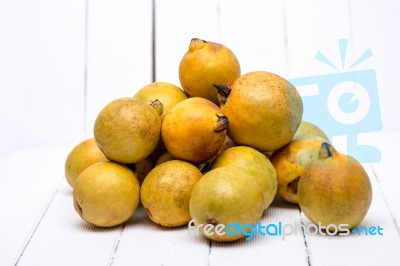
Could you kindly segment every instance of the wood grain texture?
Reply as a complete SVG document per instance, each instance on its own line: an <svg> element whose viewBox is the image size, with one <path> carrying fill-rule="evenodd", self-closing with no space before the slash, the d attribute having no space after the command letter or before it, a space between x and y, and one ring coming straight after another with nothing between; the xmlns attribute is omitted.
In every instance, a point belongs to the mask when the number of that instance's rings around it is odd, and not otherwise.
<svg viewBox="0 0 400 266"><path fill-rule="evenodd" d="M399 112L397 85L400 81L397 73L399 38L396 29L399 4L388 0L320 1L314 0L250 1L207 0L199 2L179 0L165 1L92 0L80 1L16 1L0 1L0 208L1 212L0 265L211 265L400 265L400 198L397 188L400 183L397 172L400 128L397 117ZM254 70L268 70L289 78L323 75L338 71L315 60L316 52L321 51L336 65L341 66L337 39L349 39L345 64L355 61L366 49L370 48L374 56L357 66L353 70L372 69L376 71L383 126L383 131L358 134L357 143L373 145L380 150L382 157L380 163L364 164L373 185L373 202L362 225L383 227L384 236L337 236L305 235L301 231L284 239L280 236L257 236L250 241L242 240L232 243L217 243L188 231L186 227L171 229L160 227L151 222L141 207L126 224L107 229L96 228L83 222L73 208L72 191L64 179L64 162L74 143L92 135L92 127L97 114L105 104L118 97L130 96L154 79L179 84L178 71L179 63L193 36L224 43L234 51L242 64L242 73ZM307 225L311 223L297 207L277 199L261 218L262 225L279 223ZM346 136L340 136L336 143L339 151L346 151ZM44 148L28 149L37 145Z"/></svg>
<svg viewBox="0 0 400 266"><path fill-rule="evenodd" d="M122 230L123 226L118 226L111 228L99 228L84 222L75 211L73 207L72 190L66 182L63 182L58 188L54 197L44 216L18 262L18 265L104 265L110 264L110 259Z"/></svg>
<svg viewBox="0 0 400 266"><path fill-rule="evenodd" d="M287 76L286 35L285 7L283 1L265 1L259 0L239 1L219 0L219 40L231 48L238 58L243 74L252 71L264 70L272 72L282 76Z"/></svg>
<svg viewBox="0 0 400 266"><path fill-rule="evenodd" d="M66 1L39 0L35 1L12 1L6 0L0 2L0 122L1 126L0 135L0 150L12 150L17 148L56 145L67 145L77 140L83 134L84 84L83 72L84 66L84 3L78 0Z"/></svg>
<svg viewBox="0 0 400 266"><path fill-rule="evenodd" d="M142 0L138 1L121 0L115 1L99 0L101 1L89 1L88 9L88 16L87 71L86 132L88 135L92 134L94 122L101 109L108 103L117 98L133 96L137 90L151 82L152 72L152 28L151 24L152 20L152 6L151 1Z"/></svg>
<svg viewBox="0 0 400 266"><path fill-rule="evenodd" d="M197 1L192 1L174 0L168 1L156 0L156 34L155 38L156 44L156 81L170 82L180 87L179 74L179 65L183 56L188 50L191 38L198 38L213 41L217 40L217 8L216 1L211 0Z"/></svg>
<svg viewBox="0 0 400 266"><path fill-rule="evenodd" d="M134 216L132 220L127 223L115 254L115 258L113 258L113 265L126 265L130 263L140 265L207 265L209 254L209 241L189 231L186 226L175 228L167 228L157 225L150 220L144 208L142 206Z"/></svg>
<svg viewBox="0 0 400 266"><path fill-rule="evenodd" d="M56 190L63 178L64 161L68 153L67 148L37 149L19 150L13 152L0 163L0 208L3 219L0 220L1 235L0 242L0 249L5 250L0 258L0 265L11 265L17 261L29 243L31 238L35 233L53 199Z"/></svg>
<svg viewBox="0 0 400 266"><path fill-rule="evenodd" d="M397 116L400 112L400 106L396 101L400 96L400 92L397 88L400 81L400 77L396 69L400 59L400 55L397 51L400 46L400 36L396 32L394 25L399 25L400 19L396 14L400 7L400 3L387 0L382 1L370 0L365 1L358 0L354 1L349 1L351 12L351 27L354 55L355 59L361 55L366 49L371 49L373 56L359 65L359 69L365 69L370 68L376 71L382 120L384 131L400 131L400 124Z"/></svg>
<svg viewBox="0 0 400 266"><path fill-rule="evenodd" d="M210 265L242 265L246 264L253 265L308 265L308 255L304 237L301 231L295 235L285 237L277 235L276 236L266 235L265 236L259 235L248 241L244 239L230 243L221 243L213 242L210 257ZM285 202L281 199L276 199L273 203L267 210L260 221L263 226L267 226L271 224L278 226L279 222L283 224L295 224L300 222L300 211L298 206ZM270 232L274 232L274 229L270 229Z"/></svg>
<svg viewBox="0 0 400 266"><path fill-rule="evenodd" d="M396 163L391 144L391 139L397 139L399 134L383 134L374 136L375 141L384 155L382 164L374 164L372 169L368 164L364 164L373 185L373 203L362 225L369 226L380 225L383 229L384 236L351 235L347 236L304 235L302 231L290 236L256 236L250 241L242 240L231 243L210 242L202 236L193 234L184 227L173 229L160 227L149 220L144 209L140 208L128 222L120 226L107 229L96 228L83 222L73 208L72 199L72 190L65 181L62 171L68 148L17 151L6 157L0 165L0 199L2 214L9 218L1 220L2 235L0 247L9 251L1 257L1 265L9 265L16 261L21 265L153 265L241 265L245 263L251 265L352 265L360 263L367 265L375 265L381 263L388 265L398 265L400 258L397 251L400 247L400 237L398 229L398 193L394 190L398 181L393 173L393 167ZM295 206L276 199L261 220L263 225L282 223L286 224L309 225L309 221Z"/></svg>
<svg viewBox="0 0 400 266"><path fill-rule="evenodd" d="M376 186L379 189L387 208L390 212L394 223L396 224L398 237L400 237L400 196L398 191L399 175L396 170L398 163L397 155L395 155L400 148L400 144L396 141L400 138L400 133L392 132L382 132L380 133L371 134L370 142L380 149L382 156L382 161L379 163L375 163L371 165L373 170L372 173L377 181Z"/></svg>
<svg viewBox="0 0 400 266"><path fill-rule="evenodd" d="M339 39L347 39L351 37L349 6L347 0L331 1L308 0L304 1L287 0L285 5L286 23L287 52L288 62L288 78L304 77L330 73L335 70L314 59L317 52L321 50L335 65L341 65L340 60L340 56L337 41Z"/></svg>

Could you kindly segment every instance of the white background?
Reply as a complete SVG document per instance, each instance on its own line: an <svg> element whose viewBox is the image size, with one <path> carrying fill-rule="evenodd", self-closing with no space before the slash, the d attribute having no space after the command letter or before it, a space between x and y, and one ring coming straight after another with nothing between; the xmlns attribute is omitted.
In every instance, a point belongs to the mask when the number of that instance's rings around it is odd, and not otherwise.
<svg viewBox="0 0 400 266"><path fill-rule="evenodd" d="M383 131L399 131L398 115L400 110L398 102L400 77L398 70L400 39L397 29L399 5L396 1L350 0L328 1L306 0L267 1L257 0L239 1L217 0L191 1L155 1L155 24L153 36L153 2L146 0L118 0L114 1L98 0L72 0L68 1L54 0L1 0L0 5L0 151L8 151L18 148L73 144L91 135L94 119L101 108L108 102L118 97L133 95L140 88L155 80L171 82L179 85L178 66L191 38L196 37L223 43L232 49L240 60L243 73L255 70L267 70L289 78L335 73L335 70L314 59L316 52L321 50L335 65L341 65L337 39L348 39L349 47L346 59L347 67L369 48L374 55L354 69L375 69L377 76Z"/></svg>

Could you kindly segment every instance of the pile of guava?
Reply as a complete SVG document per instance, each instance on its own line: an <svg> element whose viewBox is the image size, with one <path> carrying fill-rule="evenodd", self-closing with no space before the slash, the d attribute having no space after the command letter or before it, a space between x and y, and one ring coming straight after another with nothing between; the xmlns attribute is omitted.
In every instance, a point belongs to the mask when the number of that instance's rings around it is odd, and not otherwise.
<svg viewBox="0 0 400 266"><path fill-rule="evenodd" d="M244 234L222 234L216 231L231 224L256 225L278 197L300 207L304 214L314 223L322 225L329 230L329 225L346 225L350 229L358 226L365 217L372 200L372 191L369 178L362 166L357 160L339 152L333 147L323 130L316 125L302 120L304 106L300 95L295 87L285 78L265 70L242 73L239 61L233 52L225 45L195 38L190 41L189 49L184 53L178 70L180 86L159 80L141 88L133 95L112 100L100 110L93 127L93 136L77 144L69 153L65 163L65 177L73 191L73 205L80 217L88 223L101 227L112 227L128 221L140 207L145 209L152 222L167 227L185 226L192 220L203 235L213 240L227 242L242 238Z"/></svg>

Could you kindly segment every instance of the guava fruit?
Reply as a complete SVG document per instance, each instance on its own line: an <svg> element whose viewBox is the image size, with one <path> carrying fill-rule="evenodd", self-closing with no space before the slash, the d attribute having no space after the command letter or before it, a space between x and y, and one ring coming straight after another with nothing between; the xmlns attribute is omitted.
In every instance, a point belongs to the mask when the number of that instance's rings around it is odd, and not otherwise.
<svg viewBox="0 0 400 266"><path fill-rule="evenodd" d="M168 152L166 152L162 154L157 160L155 164L156 165L162 164L162 163L176 159Z"/></svg>
<svg viewBox="0 0 400 266"><path fill-rule="evenodd" d="M296 88L287 80L275 74L264 71L256 71L242 75L230 86L216 85L219 91L221 106L221 111L229 118L228 136L239 145L250 146L262 152L273 151L284 146L292 139L302 120L303 108L302 100Z"/></svg>
<svg viewBox="0 0 400 266"><path fill-rule="evenodd" d="M83 171L78 177L74 187L73 194L74 208L83 220L100 227L110 227L118 225L128 220L133 215L137 208L139 203L139 183L135 175L128 167L109 161L95 163Z"/></svg>
<svg viewBox="0 0 400 266"><path fill-rule="evenodd" d="M309 135L316 136L320 137L324 139L328 142L330 142L328 137L323 130L316 125L310 122L306 121L303 120L297 130L295 134L295 136L304 135Z"/></svg>
<svg viewBox="0 0 400 266"><path fill-rule="evenodd" d="M221 153L216 159L212 165L211 169L213 169L225 166L234 166L239 167L247 171L252 174L256 181L259 185L261 190L263 191L264 209L267 209L270 205L275 197L277 190L277 175L275 170L269 159L265 155L258 151L250 147L244 146L236 146L228 149Z"/></svg>
<svg viewBox="0 0 400 266"><path fill-rule="evenodd" d="M321 145L319 157L311 162L309 166L302 175L298 183L298 201L301 209L305 216L315 223L325 227L327 231L336 231L338 227L351 229L358 226L366 216L372 200L372 187L368 176L361 164L352 157L338 153L329 143L325 142Z"/></svg>
<svg viewBox="0 0 400 266"><path fill-rule="evenodd" d="M298 204L297 191L298 184L300 177L311 162L314 159L318 158L320 147L326 140L317 136L305 135L294 136L292 141L280 149L274 152L271 158L271 161L277 173L278 187L278 195L288 202Z"/></svg>
<svg viewBox="0 0 400 266"><path fill-rule="evenodd" d="M194 37L190 42L189 49L184 55L180 63L179 70L179 78L182 87L187 94L192 97L203 97L217 104L218 104L217 90L212 84L232 84L240 75L240 65L238 60L232 51L224 45L218 43L202 40Z"/></svg>
<svg viewBox="0 0 400 266"><path fill-rule="evenodd" d="M69 153L65 162L65 176L67 181L69 185L73 188L76 180L80 173L88 167L98 162L107 161L107 159L101 150L97 146L95 141L92 137L81 142L74 147Z"/></svg>
<svg viewBox="0 0 400 266"><path fill-rule="evenodd" d="M173 84L166 82L154 82L147 85L140 89L133 97L144 100L154 107L159 113L162 119L167 112L175 105L179 102L187 98L187 96L183 90L177 86Z"/></svg>
<svg viewBox="0 0 400 266"><path fill-rule="evenodd" d="M197 183L193 188L189 204L190 214L196 226L204 236L210 239L223 242L234 241L244 237L243 233L230 234L226 233L220 234L217 232L222 225L229 230L228 224L236 224L240 226L256 224L261 217L264 210L263 192L253 176L247 170L233 166L224 166L212 170L206 173ZM246 231L251 228L246 228Z"/></svg>
<svg viewBox="0 0 400 266"><path fill-rule="evenodd" d="M189 211L189 201L193 186L199 181L202 176L201 172L193 164L179 160L173 160L162 163L149 172L141 186L141 201L149 216L152 221L163 226L170 227L177 227L187 224L191 219Z"/></svg>
<svg viewBox="0 0 400 266"><path fill-rule="evenodd" d="M150 171L154 168L154 164L150 157L146 157L146 158L135 163L130 164L126 164L135 174L138 180L140 185L141 185L144 179Z"/></svg>
<svg viewBox="0 0 400 266"><path fill-rule="evenodd" d="M161 127L161 120L159 115L156 110L143 100L130 97L125 97L114 100L109 103L101 110L96 119L94 127L94 137L97 144L109 160L121 163L135 163L145 158L153 152L159 142Z"/></svg>
<svg viewBox="0 0 400 266"><path fill-rule="evenodd" d="M228 121L217 105L206 99L198 97L193 97L180 102L171 109L166 115L162 124L162 139L168 151L174 158L187 161L193 163L198 163L206 161L214 156L219 150L223 144L225 138Z"/></svg>
<svg viewBox="0 0 400 266"><path fill-rule="evenodd" d="M161 133L160 131L160 136L159 141L152 153L151 153L149 157L150 157L154 164L155 163L156 163L159 157L164 154L167 150L163 141L161 137Z"/></svg>

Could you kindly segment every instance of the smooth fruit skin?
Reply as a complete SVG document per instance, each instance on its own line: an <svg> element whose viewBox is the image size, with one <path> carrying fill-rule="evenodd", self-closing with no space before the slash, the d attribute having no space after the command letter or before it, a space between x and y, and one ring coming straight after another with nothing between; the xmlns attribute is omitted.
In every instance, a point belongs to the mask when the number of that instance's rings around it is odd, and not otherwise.
<svg viewBox="0 0 400 266"><path fill-rule="evenodd" d="M275 170L269 159L265 155L258 151L250 147L244 146L236 146L226 150L219 155L213 163L212 168L213 169L225 166L235 166L243 169L247 171L252 174L256 181L259 185L263 192L264 208L267 209L270 205L274 199L277 191L277 175Z"/></svg>
<svg viewBox="0 0 400 266"><path fill-rule="evenodd" d="M89 167L80 174L75 184L73 192L74 208L84 221L100 227L110 227L118 225L128 220L133 215L137 208L139 203L139 184L137 178L129 168L109 161L94 164Z"/></svg>
<svg viewBox="0 0 400 266"><path fill-rule="evenodd" d="M323 130L316 125L310 122L306 121L303 120L299 126L295 134L295 136L306 135L316 136L320 137L324 139L328 142L330 142L328 137Z"/></svg>
<svg viewBox="0 0 400 266"><path fill-rule="evenodd" d="M238 60L232 51L224 45L195 38L190 41L189 49L180 62L179 71L179 77L182 87L187 94L192 97L200 97L205 98L217 104L218 104L217 90L212 84L224 84L231 85L240 75L240 65Z"/></svg>
<svg viewBox="0 0 400 266"><path fill-rule="evenodd" d="M144 159L153 152L159 142L161 127L161 120L159 114L149 105L145 101L131 97L126 97L114 100L105 106L98 115L94 127L94 137L98 146L103 152L109 160L121 163L134 163Z"/></svg>
<svg viewBox="0 0 400 266"><path fill-rule="evenodd" d="M370 181L367 174L361 164L351 157L346 155L340 154L330 145L323 144L326 148L322 147L330 156L323 158L314 160L304 172L299 181L298 186L298 199L300 207L306 216L314 223L321 223L322 227L331 224L338 226L341 224L348 224L347 228L351 229L358 226L366 216L372 200L372 190Z"/></svg>
<svg viewBox="0 0 400 266"><path fill-rule="evenodd" d="M239 145L249 146L254 148L263 152L269 151L273 151L287 144L293 137L301 121L303 112L303 106L301 97L295 87L283 78L275 74L264 71L258 71L245 74L240 77L232 84L230 92L226 99L226 103L221 103L221 111L228 117L229 121L228 136Z"/></svg>
<svg viewBox="0 0 400 266"><path fill-rule="evenodd" d="M199 230L204 236L215 241L226 242L238 240L244 236L238 234L231 236L227 234L221 236L215 233L214 228L219 224L223 224L226 226L229 224L238 223L242 225L247 224L256 224L261 217L264 209L263 196L258 184L252 175L244 169L232 166L227 166L214 169L206 173L194 187L191 194L189 207L191 216L194 221L196 226L203 225ZM213 235L204 234L204 226L208 224L214 224Z"/></svg>
<svg viewBox="0 0 400 266"><path fill-rule="evenodd" d="M163 226L170 227L177 227L187 224L191 219L189 211L189 201L193 186L199 181L202 175L198 168L191 164L180 160L171 160L163 163L155 167L146 177L141 188L141 201L149 216L152 221Z"/></svg>
<svg viewBox="0 0 400 266"><path fill-rule="evenodd" d="M162 124L162 139L168 151L174 158L187 161L193 163L198 163L206 161L214 156L222 146L226 135L226 125L221 125L220 122L224 117L220 109L212 102L203 98L195 97L185 100L175 105L171 111L167 113Z"/></svg>
<svg viewBox="0 0 400 266"><path fill-rule="evenodd" d="M166 82L154 82L145 86L138 91L133 97L144 100L151 105L158 101L159 101L161 105L160 114L162 120L164 115L174 106L181 101L188 98L183 90L177 86L173 84Z"/></svg>
<svg viewBox="0 0 400 266"><path fill-rule="evenodd" d="M322 144L325 140L316 136L304 135L296 136L295 138L286 145L280 149L274 152L271 158L271 161L277 173L278 187L278 195L288 202L298 204L297 191L298 182L301 176L312 160L318 158L319 151Z"/></svg>
<svg viewBox="0 0 400 266"><path fill-rule="evenodd" d="M73 188L76 180L80 173L84 171L88 167L98 162L107 161L107 159L101 150L97 146L95 141L92 137L81 142L74 147L69 153L65 162L65 176L67 181L69 185Z"/></svg>

